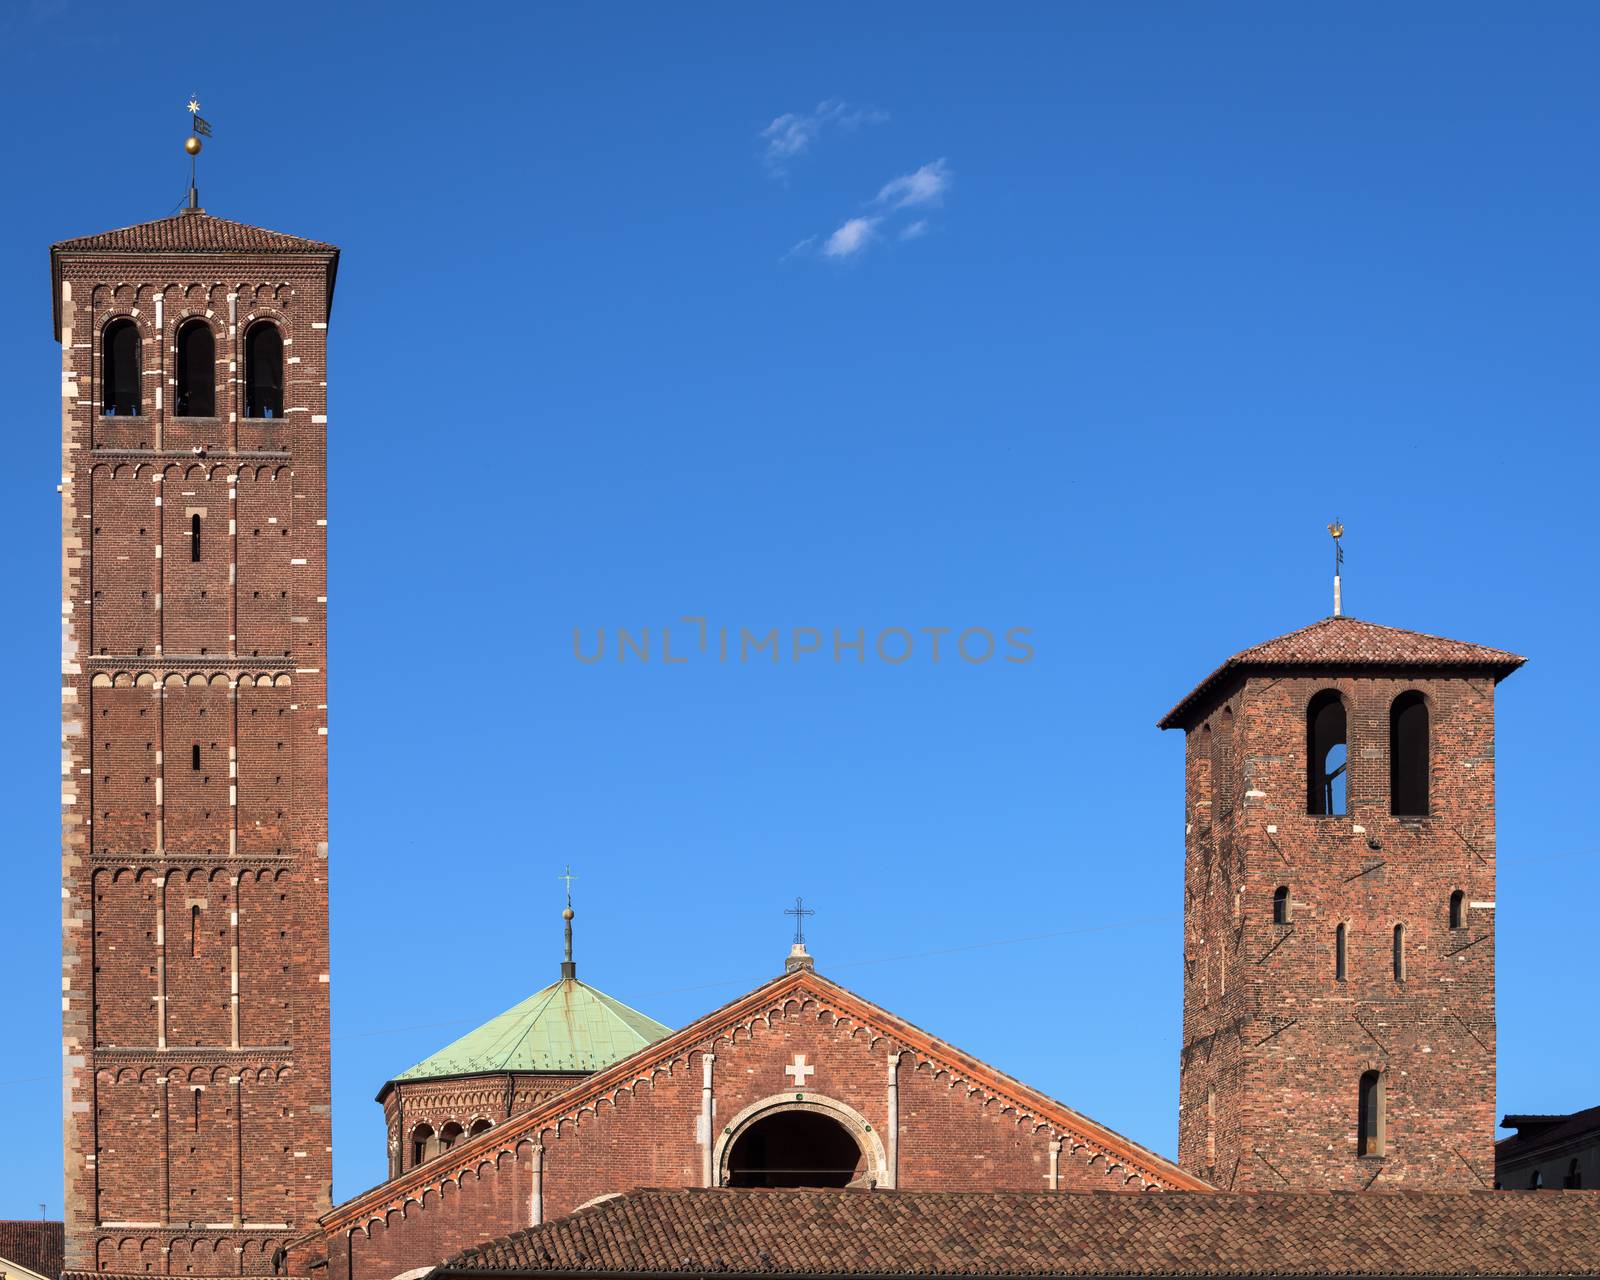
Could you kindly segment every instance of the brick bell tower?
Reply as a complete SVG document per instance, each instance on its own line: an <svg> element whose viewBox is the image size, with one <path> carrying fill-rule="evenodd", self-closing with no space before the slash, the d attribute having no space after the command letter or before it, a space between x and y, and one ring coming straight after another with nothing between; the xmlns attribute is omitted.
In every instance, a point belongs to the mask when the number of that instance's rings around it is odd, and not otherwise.
<svg viewBox="0 0 1600 1280"><path fill-rule="evenodd" d="M274 1251L331 1204L326 713L326 338L338 249L206 214L192 197L183 214L52 246L54 326L62 348L62 810L64 1132L67 1269L156 1274L269 1274Z"/></svg>
<svg viewBox="0 0 1600 1280"><path fill-rule="evenodd" d="M1509 653L1336 615L1230 657L1159 723L1186 731L1184 1007L1180 1089L1180 1165L1226 1190L1486 1189L1493 1186L1495 1113L1495 847L1494 698L1496 684L1525 661Z"/></svg>

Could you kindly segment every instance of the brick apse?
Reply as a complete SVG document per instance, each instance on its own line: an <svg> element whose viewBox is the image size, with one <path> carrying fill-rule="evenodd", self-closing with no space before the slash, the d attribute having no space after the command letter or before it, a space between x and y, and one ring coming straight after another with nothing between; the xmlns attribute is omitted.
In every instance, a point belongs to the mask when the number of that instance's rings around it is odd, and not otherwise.
<svg viewBox="0 0 1600 1280"><path fill-rule="evenodd" d="M1494 697L1496 684L1524 661L1517 655L1335 616L1232 657L1161 722L1186 731L1185 973L1179 1156L1183 1167L1228 1190L1487 1189L1494 1185L1495 1079L1495 864Z"/></svg>
<svg viewBox="0 0 1600 1280"><path fill-rule="evenodd" d="M328 1010L325 551L326 334L337 253L333 247L189 211L177 217L54 245L51 253L55 320L62 353L62 890L66 1267L151 1273L267 1273L276 1249L330 1205L330 1135Z"/></svg>

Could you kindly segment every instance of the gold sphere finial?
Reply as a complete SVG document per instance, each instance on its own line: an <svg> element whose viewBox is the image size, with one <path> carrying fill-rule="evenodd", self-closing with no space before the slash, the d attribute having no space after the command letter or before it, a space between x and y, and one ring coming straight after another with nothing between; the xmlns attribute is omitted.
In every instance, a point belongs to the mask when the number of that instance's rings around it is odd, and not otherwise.
<svg viewBox="0 0 1600 1280"><path fill-rule="evenodd" d="M569 921L574 918L575 913L571 907L568 907L563 910L562 915L563 919Z"/></svg>
<svg viewBox="0 0 1600 1280"><path fill-rule="evenodd" d="M191 157L199 154L202 149L202 143L200 137L191 134L184 142L184 149Z"/></svg>

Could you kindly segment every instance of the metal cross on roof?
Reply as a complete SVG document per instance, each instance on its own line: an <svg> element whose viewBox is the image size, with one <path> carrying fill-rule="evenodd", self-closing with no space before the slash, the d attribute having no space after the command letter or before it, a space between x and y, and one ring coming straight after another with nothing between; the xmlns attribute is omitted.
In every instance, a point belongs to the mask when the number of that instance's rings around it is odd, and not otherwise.
<svg viewBox="0 0 1600 1280"><path fill-rule="evenodd" d="M797 896L794 907L786 909L784 913L795 917L795 933L794 940L795 944L803 946L805 941L804 932L804 918L817 914L814 909L805 908L803 904L803 898Z"/></svg>

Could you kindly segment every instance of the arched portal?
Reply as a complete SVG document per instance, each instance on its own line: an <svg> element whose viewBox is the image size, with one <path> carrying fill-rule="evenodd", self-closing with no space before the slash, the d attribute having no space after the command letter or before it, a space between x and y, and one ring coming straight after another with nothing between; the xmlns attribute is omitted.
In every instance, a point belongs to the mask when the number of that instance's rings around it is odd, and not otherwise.
<svg viewBox="0 0 1600 1280"><path fill-rule="evenodd" d="M816 1111L781 1111L768 1116L749 1126L731 1147L728 1158L728 1183L732 1187L845 1187L858 1180L864 1171L863 1153L850 1134L836 1119Z"/></svg>
<svg viewBox="0 0 1600 1280"><path fill-rule="evenodd" d="M744 1109L722 1132L713 1154L716 1184L737 1187L831 1187L892 1185L882 1141L865 1118L846 1104L814 1094L773 1096Z"/></svg>

